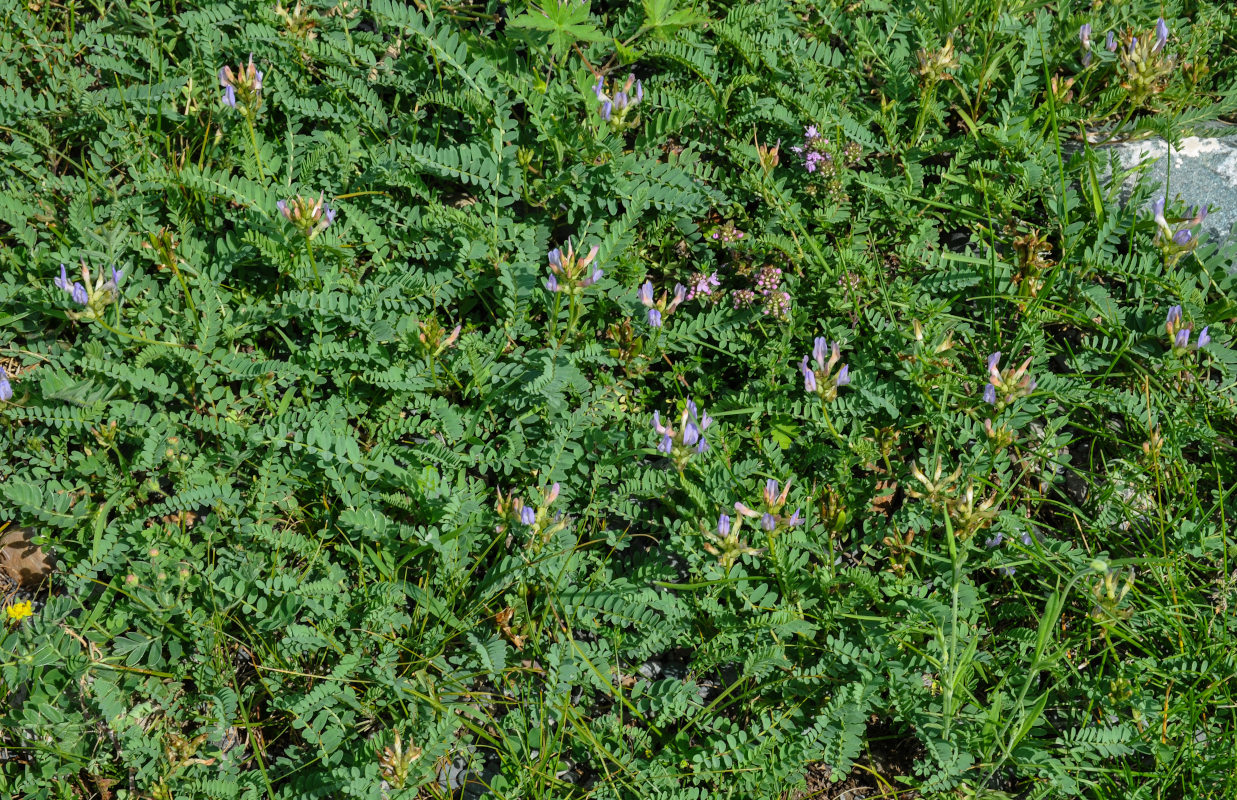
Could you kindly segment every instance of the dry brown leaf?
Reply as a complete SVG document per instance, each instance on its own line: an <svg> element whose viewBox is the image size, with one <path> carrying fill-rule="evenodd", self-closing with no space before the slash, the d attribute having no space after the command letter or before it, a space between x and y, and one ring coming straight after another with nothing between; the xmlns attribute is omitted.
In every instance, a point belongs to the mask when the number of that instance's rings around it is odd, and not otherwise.
<svg viewBox="0 0 1237 800"><path fill-rule="evenodd" d="M33 542L33 532L17 526L10 526L0 532L0 571L26 589L33 589L43 582L50 574L54 565L54 558Z"/></svg>

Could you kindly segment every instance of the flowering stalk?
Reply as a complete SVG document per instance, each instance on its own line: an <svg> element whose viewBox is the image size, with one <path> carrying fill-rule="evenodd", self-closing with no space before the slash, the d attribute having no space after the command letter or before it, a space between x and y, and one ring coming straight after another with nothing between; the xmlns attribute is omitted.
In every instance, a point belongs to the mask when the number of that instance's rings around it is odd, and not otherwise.
<svg viewBox="0 0 1237 800"><path fill-rule="evenodd" d="M263 72L258 70L250 53L248 64L234 68L223 66L219 72L220 84L223 88L223 100L224 104L238 111L246 121L260 176L264 179L264 171L253 123L262 102L261 94L263 79Z"/></svg>
<svg viewBox="0 0 1237 800"><path fill-rule="evenodd" d="M635 79L634 74L630 74L620 89L616 83L611 86L612 95L605 92L605 77L600 75L593 89L596 99L601 103L599 114L612 130L619 131L634 128L639 124L639 115L635 114L628 118L634 108L643 101L642 83Z"/></svg>
<svg viewBox="0 0 1237 800"><path fill-rule="evenodd" d="M1145 33L1141 39L1130 32L1122 35L1120 44L1116 49L1119 67L1123 73L1121 86L1129 92L1132 104L1136 107L1151 95L1160 93L1167 87L1168 77L1175 66L1176 55L1168 55L1163 51L1169 35L1167 23L1160 17L1153 31Z"/></svg>
<svg viewBox="0 0 1237 800"><path fill-rule="evenodd" d="M652 425L655 432L660 438L656 449L670 458L681 475L688 460L692 454L702 454L710 448L704 434L714 420L706 413L699 413L696 404L689 399L680 417L677 429L669 424L662 425L659 412L653 412Z"/></svg>
<svg viewBox="0 0 1237 800"><path fill-rule="evenodd" d="M999 413L1019 398L1030 395L1038 384L1027 372L1032 359L1028 357L1018 368L1011 368L1001 371L998 366L1002 354L998 351L991 354L986 362L989 378L983 389L983 400L993 406Z"/></svg>
<svg viewBox="0 0 1237 800"><path fill-rule="evenodd" d="M276 204L282 216L298 229L305 238L308 254L316 284L320 289L322 285L311 242L334 221L337 211L324 203L324 194L320 192L319 198L315 199L298 195L288 201L280 200Z"/></svg>
<svg viewBox="0 0 1237 800"><path fill-rule="evenodd" d="M569 239L566 253L557 248L550 250L547 256L551 274L545 282L546 289L556 295L551 333L553 339L559 310L559 297L563 294L568 295L570 307L567 336L573 334L579 311L579 300L585 289L600 281L604 274L600 268L589 269L599 251L599 246L594 245L586 255L576 254Z"/></svg>
<svg viewBox="0 0 1237 800"><path fill-rule="evenodd" d="M817 337L810 357L815 370L809 364L809 356L804 356L799 368L803 377L805 390L820 397L822 404L834 401L837 397L839 387L850 385L851 379L848 364L843 364L835 374L832 370L841 358L838 342L829 345L824 337Z"/></svg>

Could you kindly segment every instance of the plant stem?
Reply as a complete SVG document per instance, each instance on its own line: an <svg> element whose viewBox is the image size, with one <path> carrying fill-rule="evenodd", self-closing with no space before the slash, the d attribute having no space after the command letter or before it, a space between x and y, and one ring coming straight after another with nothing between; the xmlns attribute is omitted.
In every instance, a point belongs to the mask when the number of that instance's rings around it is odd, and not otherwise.
<svg viewBox="0 0 1237 800"><path fill-rule="evenodd" d="M316 263L316 259L314 255L312 245L309 239L306 239L307 249L317 289L322 289L322 283Z"/></svg>
<svg viewBox="0 0 1237 800"><path fill-rule="evenodd" d="M265 183L265 177L264 170L258 146L256 140L256 135L253 123L252 118L246 115L246 121L249 133L249 137L252 145L260 177Z"/></svg>

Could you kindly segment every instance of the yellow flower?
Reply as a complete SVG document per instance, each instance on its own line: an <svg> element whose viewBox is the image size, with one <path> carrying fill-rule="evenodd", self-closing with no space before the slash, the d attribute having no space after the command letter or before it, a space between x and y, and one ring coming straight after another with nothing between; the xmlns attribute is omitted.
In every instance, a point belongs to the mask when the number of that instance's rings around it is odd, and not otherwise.
<svg viewBox="0 0 1237 800"><path fill-rule="evenodd" d="M32 616L34 614L31 601L24 601L6 606L5 610L9 619L15 622L19 622L26 617Z"/></svg>

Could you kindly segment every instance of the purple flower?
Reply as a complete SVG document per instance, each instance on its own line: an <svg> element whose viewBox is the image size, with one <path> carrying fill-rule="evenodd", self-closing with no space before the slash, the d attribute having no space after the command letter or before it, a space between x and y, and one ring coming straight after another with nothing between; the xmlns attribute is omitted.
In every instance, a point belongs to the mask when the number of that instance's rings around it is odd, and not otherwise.
<svg viewBox="0 0 1237 800"><path fill-rule="evenodd" d="M761 522L762 528L766 531L771 532L775 530L776 526L776 518L770 513L765 512L762 517Z"/></svg>
<svg viewBox="0 0 1237 800"><path fill-rule="evenodd" d="M652 307L654 303L653 294L653 287L651 283L647 281L638 289L638 298L643 305L647 307Z"/></svg>
<svg viewBox="0 0 1237 800"><path fill-rule="evenodd" d="M1193 235L1189 229L1183 229L1176 232L1173 237L1173 242L1180 246L1185 246L1189 244L1193 237Z"/></svg>
<svg viewBox="0 0 1237 800"><path fill-rule="evenodd" d="M657 308L649 308L647 314L647 320L650 327L662 327L662 314Z"/></svg>
<svg viewBox="0 0 1237 800"><path fill-rule="evenodd" d="M1181 328L1176 334L1174 340L1174 347L1180 349L1188 348L1189 338L1191 332L1191 328Z"/></svg>
<svg viewBox="0 0 1237 800"><path fill-rule="evenodd" d="M88 304L89 298L87 291L80 283L74 282L72 285L70 292L73 301L84 306Z"/></svg>
<svg viewBox="0 0 1237 800"><path fill-rule="evenodd" d="M1165 21L1162 17L1157 20L1156 29L1156 43L1153 48L1152 53L1159 52L1164 46L1167 40L1169 31Z"/></svg>
<svg viewBox="0 0 1237 800"><path fill-rule="evenodd" d="M756 517L760 515L758 512L748 507L743 503L736 501L734 505L736 511L746 517Z"/></svg>
<svg viewBox="0 0 1237 800"><path fill-rule="evenodd" d="M1109 31L1107 34L1106 43L1106 49L1111 52L1115 52L1117 48L1117 43L1113 32Z"/></svg>
<svg viewBox="0 0 1237 800"><path fill-rule="evenodd" d="M230 85L230 83L227 77L228 67L221 67L218 74L220 82L220 87L226 87Z"/></svg>
<svg viewBox="0 0 1237 800"><path fill-rule="evenodd" d="M1180 323L1181 319L1182 309L1182 305L1174 305L1168 310L1166 320L1166 325L1174 327Z"/></svg>
<svg viewBox="0 0 1237 800"><path fill-rule="evenodd" d="M800 366L800 369L803 375L805 390L813 393L817 391L817 385L815 373L808 367L808 357L805 356Z"/></svg>
<svg viewBox="0 0 1237 800"><path fill-rule="evenodd" d="M674 290L674 294L671 307L676 307L686 299L687 291L687 287L681 284L676 284Z"/></svg>
<svg viewBox="0 0 1237 800"><path fill-rule="evenodd" d="M819 138L819 133L815 125L809 125L805 130L805 139L810 140L814 140Z"/></svg>
<svg viewBox="0 0 1237 800"><path fill-rule="evenodd" d="M561 490L560 482L554 482L551 487L546 499L547 504L552 504L558 497Z"/></svg>
<svg viewBox="0 0 1237 800"><path fill-rule="evenodd" d="M593 89L596 99L600 101L604 98L603 88L604 84L604 76L599 76L596 84Z"/></svg>
<svg viewBox="0 0 1237 800"><path fill-rule="evenodd" d="M986 383L983 392L983 400L991 405L995 405L997 401L995 386L990 383Z"/></svg>
<svg viewBox="0 0 1237 800"><path fill-rule="evenodd" d="M985 546L991 549L1000 546L1004 539L1004 535L1002 532L998 532L993 536L985 541Z"/></svg>
<svg viewBox="0 0 1237 800"><path fill-rule="evenodd" d="M286 201L282 199L276 202L277 208L280 212L285 218L290 220L290 213L288 210Z"/></svg>
<svg viewBox="0 0 1237 800"><path fill-rule="evenodd" d="M534 525L536 518L535 510L530 506L524 505L520 511L520 521L524 524L530 526Z"/></svg>
<svg viewBox="0 0 1237 800"><path fill-rule="evenodd" d="M1137 37L1132 37L1131 42L1129 46L1129 53L1132 54L1134 53L1138 45L1138 41Z"/></svg>
<svg viewBox="0 0 1237 800"><path fill-rule="evenodd" d="M690 446L694 445L699 441L700 435L700 431L696 423L689 421L684 427L682 439L685 446Z"/></svg>
<svg viewBox="0 0 1237 800"><path fill-rule="evenodd" d="M1167 222L1164 216L1165 204L1166 200L1163 196L1152 201L1151 207L1156 223L1167 227Z"/></svg>
<svg viewBox="0 0 1237 800"><path fill-rule="evenodd" d="M326 222L326 226L332 224L335 218L336 214L336 210L328 206L324 206L324 214Z"/></svg>
<svg viewBox="0 0 1237 800"><path fill-rule="evenodd" d="M987 360L987 369L989 373L996 369L999 363L1001 356L1001 351L996 351L989 356Z"/></svg>
<svg viewBox="0 0 1237 800"><path fill-rule="evenodd" d="M671 429L667 426L662 425L660 422L660 416L658 411L655 411L652 418L652 424L656 433L663 435L669 435Z"/></svg>
<svg viewBox="0 0 1237 800"><path fill-rule="evenodd" d="M1080 26L1078 35L1082 46L1085 50L1089 50L1091 45L1090 39L1092 30L1090 23L1086 23Z"/></svg>
<svg viewBox="0 0 1237 800"><path fill-rule="evenodd" d="M637 104L641 103L643 98L643 93L642 82L638 80L635 85L636 89L636 93L635 95Z"/></svg>
<svg viewBox="0 0 1237 800"><path fill-rule="evenodd" d="M548 252L548 261L551 266L557 270L562 268L562 254L560 249L555 248Z"/></svg>
<svg viewBox="0 0 1237 800"><path fill-rule="evenodd" d="M1023 545L1029 547L1031 546L1033 542L1031 534L1027 531L1023 531L1020 535L1021 540Z"/></svg>
<svg viewBox="0 0 1237 800"><path fill-rule="evenodd" d="M13 395L13 390L9 381L7 373L4 367L0 366L0 401L6 402L12 399Z"/></svg>
<svg viewBox="0 0 1237 800"><path fill-rule="evenodd" d="M815 337L812 353L812 357L818 367L823 369L827 363L826 356L828 349L827 340L823 337Z"/></svg>
<svg viewBox="0 0 1237 800"><path fill-rule="evenodd" d="M851 380L849 373L849 367L845 363L840 369L836 377L835 384L838 387L846 386L850 384Z"/></svg>
<svg viewBox="0 0 1237 800"><path fill-rule="evenodd" d="M657 447L657 450L667 455L671 453L673 445L673 440L669 435L665 435L662 439Z"/></svg>
<svg viewBox="0 0 1237 800"><path fill-rule="evenodd" d="M1093 56L1091 52L1088 50L1083 53L1081 60L1081 63L1084 68L1089 67L1092 61Z"/></svg>
<svg viewBox="0 0 1237 800"><path fill-rule="evenodd" d="M1203 206L1196 209L1190 221L1191 226L1199 224L1205 220L1208 214L1208 210L1206 206Z"/></svg>
<svg viewBox="0 0 1237 800"><path fill-rule="evenodd" d="M789 519L785 522L788 526L792 527L800 525L803 521L800 515L800 509L796 509Z"/></svg>
<svg viewBox="0 0 1237 800"><path fill-rule="evenodd" d="M230 107L235 108L237 104L237 101L234 87L230 85L225 87L223 98L224 103Z"/></svg>
<svg viewBox="0 0 1237 800"><path fill-rule="evenodd" d="M731 529L731 517L723 513L719 517L717 527L718 532L721 536L726 537L730 535Z"/></svg>
<svg viewBox="0 0 1237 800"><path fill-rule="evenodd" d="M766 480L763 497L767 506L774 506L777 500L779 489L779 484L777 480L771 478Z"/></svg>
<svg viewBox="0 0 1237 800"><path fill-rule="evenodd" d="M546 289L552 292L558 292L560 288L557 279L556 275L551 275L545 282Z"/></svg>
<svg viewBox="0 0 1237 800"><path fill-rule="evenodd" d="M805 168L807 172L814 173L816 170L820 161L824 160L824 155L813 151L814 152L809 152L805 159Z"/></svg>
<svg viewBox="0 0 1237 800"><path fill-rule="evenodd" d="M706 439L702 435L700 440L695 449L696 453L701 454L705 452L709 449L709 445Z"/></svg>
<svg viewBox="0 0 1237 800"><path fill-rule="evenodd" d="M1211 342L1211 338L1209 334L1209 326L1203 328L1198 337L1196 347L1201 349L1206 346Z"/></svg>
<svg viewBox="0 0 1237 800"><path fill-rule="evenodd" d="M111 268L111 283L114 288L117 288L124 276L124 270L117 270L114 264Z"/></svg>
<svg viewBox="0 0 1237 800"><path fill-rule="evenodd" d="M600 116L604 121L609 122L611 119L613 104L610 100L606 100L603 105L600 111Z"/></svg>
<svg viewBox="0 0 1237 800"><path fill-rule="evenodd" d="M1016 571L1015 567L1010 566L1006 567L999 568L998 572L1005 576L1010 576L1014 575Z"/></svg>

